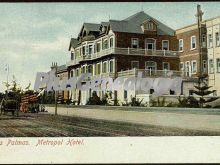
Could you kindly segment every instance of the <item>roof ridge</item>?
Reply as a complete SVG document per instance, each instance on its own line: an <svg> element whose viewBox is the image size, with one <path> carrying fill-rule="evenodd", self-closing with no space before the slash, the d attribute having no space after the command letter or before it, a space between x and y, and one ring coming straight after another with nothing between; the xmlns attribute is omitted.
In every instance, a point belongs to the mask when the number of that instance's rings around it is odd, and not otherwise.
<svg viewBox="0 0 220 165"><path fill-rule="evenodd" d="M109 20L110 23L110 21L123 22L129 22L125 20Z"/></svg>
<svg viewBox="0 0 220 165"><path fill-rule="evenodd" d="M89 23L85 22L82 24L91 24L96 25L100 25L100 23Z"/></svg>
<svg viewBox="0 0 220 165"><path fill-rule="evenodd" d="M142 13L143 13L147 14L143 11L139 11L141 12L138 12L122 20L123 21L127 21L135 17L139 14Z"/></svg>

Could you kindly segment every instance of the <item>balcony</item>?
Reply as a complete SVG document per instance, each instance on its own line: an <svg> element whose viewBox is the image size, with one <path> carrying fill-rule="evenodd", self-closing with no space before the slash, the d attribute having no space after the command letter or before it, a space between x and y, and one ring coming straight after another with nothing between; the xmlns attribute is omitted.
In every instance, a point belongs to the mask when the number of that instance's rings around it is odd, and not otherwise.
<svg viewBox="0 0 220 165"><path fill-rule="evenodd" d="M115 73L100 73L102 74L92 76L92 79L103 78L115 78Z"/></svg>
<svg viewBox="0 0 220 165"><path fill-rule="evenodd" d="M100 78L113 78L114 80L115 76L115 73L101 73L98 75L94 75L89 78L86 78L83 80L88 81Z"/></svg>
<svg viewBox="0 0 220 165"><path fill-rule="evenodd" d="M143 69L131 69L133 70L129 70L118 72L117 75L118 77L122 77L126 78L131 77L139 77L137 76L144 77L178 77L187 78L191 77L191 73L190 75L189 72L182 71L170 70L159 70Z"/></svg>
<svg viewBox="0 0 220 165"><path fill-rule="evenodd" d="M129 55L146 56L160 56L173 57L177 57L178 55L178 51L160 50L149 50L145 49L127 48L108 48L110 49L106 49L102 50L99 52L94 53L82 56L79 58L71 61L67 64L68 66L77 64L81 61L93 60L110 54L118 54Z"/></svg>

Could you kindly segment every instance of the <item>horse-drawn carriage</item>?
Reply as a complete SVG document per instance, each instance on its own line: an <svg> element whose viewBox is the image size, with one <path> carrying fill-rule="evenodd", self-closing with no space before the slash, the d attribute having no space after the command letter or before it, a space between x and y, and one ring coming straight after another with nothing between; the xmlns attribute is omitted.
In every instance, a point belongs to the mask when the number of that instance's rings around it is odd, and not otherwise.
<svg viewBox="0 0 220 165"><path fill-rule="evenodd" d="M3 98L0 105L0 115L5 114L9 112L13 113L11 114L14 115L18 116L19 112L19 102L17 100L11 99L7 99Z"/></svg>

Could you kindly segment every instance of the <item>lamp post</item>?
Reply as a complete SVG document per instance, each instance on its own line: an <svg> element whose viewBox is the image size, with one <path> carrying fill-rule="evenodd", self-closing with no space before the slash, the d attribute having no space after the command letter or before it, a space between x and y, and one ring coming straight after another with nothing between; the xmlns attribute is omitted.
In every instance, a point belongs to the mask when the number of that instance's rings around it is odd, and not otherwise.
<svg viewBox="0 0 220 165"><path fill-rule="evenodd" d="M55 115L59 115L57 113L57 91L56 90L54 91L55 95ZM53 62L51 68L51 70L55 69L55 77L57 77L57 63L55 62Z"/></svg>

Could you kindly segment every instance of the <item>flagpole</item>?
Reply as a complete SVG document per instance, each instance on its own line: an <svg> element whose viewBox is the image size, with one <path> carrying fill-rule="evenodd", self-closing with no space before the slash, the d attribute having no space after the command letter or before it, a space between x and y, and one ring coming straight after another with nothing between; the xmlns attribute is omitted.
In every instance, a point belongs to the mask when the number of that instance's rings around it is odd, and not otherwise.
<svg viewBox="0 0 220 165"><path fill-rule="evenodd" d="M7 93L8 91L8 83L9 71L9 64L7 64Z"/></svg>

